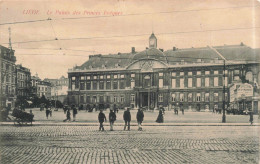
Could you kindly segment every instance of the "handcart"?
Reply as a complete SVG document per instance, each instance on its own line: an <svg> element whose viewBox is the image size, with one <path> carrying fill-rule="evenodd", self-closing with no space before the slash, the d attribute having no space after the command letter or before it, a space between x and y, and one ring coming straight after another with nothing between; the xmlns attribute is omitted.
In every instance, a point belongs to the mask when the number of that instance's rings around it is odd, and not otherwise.
<svg viewBox="0 0 260 164"><path fill-rule="evenodd" d="M21 125L26 125L24 124L28 125L26 124L31 123L31 126L33 121L34 115L30 113L29 113L16 109L14 109L12 115L14 118L15 116L14 122L15 126L16 124Z"/></svg>

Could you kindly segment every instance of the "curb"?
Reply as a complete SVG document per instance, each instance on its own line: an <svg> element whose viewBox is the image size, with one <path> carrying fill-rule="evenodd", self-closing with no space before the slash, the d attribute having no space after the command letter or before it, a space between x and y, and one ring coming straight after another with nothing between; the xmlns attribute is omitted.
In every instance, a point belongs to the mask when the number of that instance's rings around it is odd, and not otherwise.
<svg viewBox="0 0 260 164"><path fill-rule="evenodd" d="M160 123L156 124L150 123L143 123L142 127L143 126L156 126L160 127L165 126L165 127L170 126L260 126L260 123L256 123L252 125L248 123ZM69 123L48 123L36 122L32 123L32 125L30 123L22 125L16 124L13 123L15 122L2 122L0 125L1 126L99 126L99 123L77 123L73 122ZM113 125L116 126L124 126L124 123L117 123ZM132 123L131 126L138 126L138 124L136 123ZM104 126L110 126L109 123L105 123Z"/></svg>

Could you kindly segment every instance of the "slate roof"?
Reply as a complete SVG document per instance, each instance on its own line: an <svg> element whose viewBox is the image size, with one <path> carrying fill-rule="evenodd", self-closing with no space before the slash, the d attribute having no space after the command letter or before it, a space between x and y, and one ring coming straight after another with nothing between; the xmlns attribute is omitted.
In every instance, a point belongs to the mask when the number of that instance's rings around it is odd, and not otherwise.
<svg viewBox="0 0 260 164"><path fill-rule="evenodd" d="M136 54L133 58L133 60L148 59L156 59L164 62L167 63L167 61L166 57L163 52L155 48L150 48L148 49L147 49Z"/></svg>
<svg viewBox="0 0 260 164"><path fill-rule="evenodd" d="M14 56L14 52L16 51L12 50L11 51L10 53L10 49L1 45L0 46L0 58L7 59L5 60L10 60L14 62L16 62L16 57Z"/></svg>
<svg viewBox="0 0 260 164"><path fill-rule="evenodd" d="M164 52L165 56L166 55L170 62L170 64L174 64L183 60L186 62L196 62L198 58L199 59L202 59L205 63L215 59L218 58L218 59L222 59L218 54L208 47L205 47L201 48L194 48L175 50L177 51L169 50ZM235 45L231 46L216 46L212 48L216 49L226 60L231 61L259 61L260 63L260 49L253 49L247 46L243 45Z"/></svg>
<svg viewBox="0 0 260 164"><path fill-rule="evenodd" d="M90 59L80 66L77 66L76 69L85 69L90 70L88 69L102 68L104 65L106 69L113 68L125 68L131 63L137 60L145 58L151 58L155 59L160 60L169 64L170 65L174 65L181 62L183 59L185 63L197 63L200 58L204 63L208 63L217 58L222 60L218 54L208 47L203 47L201 48L193 48L169 50L163 52L159 50L154 48L150 48L145 50L138 53L123 53L104 55L99 54L97 55L92 55L88 58ZM213 47L225 58L229 61L235 60L242 61L251 61L260 62L260 49L253 49L245 45L241 44L242 45L218 46Z"/></svg>
<svg viewBox="0 0 260 164"><path fill-rule="evenodd" d="M105 68L115 68L117 64L119 68L120 67L125 67L130 64L134 60L131 58L133 58L135 54L131 53L118 53L118 54L100 55L102 54L94 55L89 56L89 60L84 63L80 66L76 67L78 69L90 69L91 66L93 69L98 68L102 68L102 66L105 66Z"/></svg>

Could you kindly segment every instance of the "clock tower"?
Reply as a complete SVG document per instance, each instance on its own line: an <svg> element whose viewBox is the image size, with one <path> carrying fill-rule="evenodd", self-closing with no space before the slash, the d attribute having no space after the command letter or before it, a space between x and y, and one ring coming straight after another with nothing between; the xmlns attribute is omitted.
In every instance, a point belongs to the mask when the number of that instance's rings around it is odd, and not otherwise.
<svg viewBox="0 0 260 164"><path fill-rule="evenodd" d="M153 32L149 38L149 48L157 48L157 39L154 34Z"/></svg>

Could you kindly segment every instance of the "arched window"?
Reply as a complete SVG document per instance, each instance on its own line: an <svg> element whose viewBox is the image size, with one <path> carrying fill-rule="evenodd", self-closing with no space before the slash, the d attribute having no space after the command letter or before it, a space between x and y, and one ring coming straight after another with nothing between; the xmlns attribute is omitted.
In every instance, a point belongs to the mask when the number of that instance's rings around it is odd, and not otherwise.
<svg viewBox="0 0 260 164"><path fill-rule="evenodd" d="M148 75L147 74L144 78L145 84L144 82L145 86L146 87L150 87L151 82L150 81L150 76Z"/></svg>

